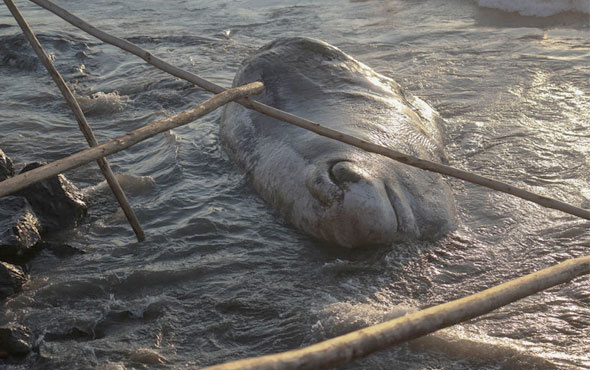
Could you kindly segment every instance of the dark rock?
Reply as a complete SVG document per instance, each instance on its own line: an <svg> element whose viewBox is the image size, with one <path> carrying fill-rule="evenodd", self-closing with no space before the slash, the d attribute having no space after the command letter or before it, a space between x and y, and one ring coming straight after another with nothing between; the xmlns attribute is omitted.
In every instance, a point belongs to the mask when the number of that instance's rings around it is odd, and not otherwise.
<svg viewBox="0 0 590 370"><path fill-rule="evenodd" d="M68 228L76 227L81 219L86 215L87 207L84 201L82 192L62 174L32 185L19 191L16 194L26 197L40 220L43 230L49 232L61 230ZM23 173L46 164L39 161L26 165L20 173Z"/></svg>
<svg viewBox="0 0 590 370"><path fill-rule="evenodd" d="M22 286L27 280L27 276L20 267L4 262L0 262L0 299L3 299L16 293L22 291Z"/></svg>
<svg viewBox="0 0 590 370"><path fill-rule="evenodd" d="M32 208L26 198L18 196L8 196L0 198L0 259L8 261L17 261L30 252L35 244L40 241L40 229L41 225Z"/></svg>
<svg viewBox="0 0 590 370"><path fill-rule="evenodd" d="M0 181L2 181L10 177L14 176L14 170L12 161L0 148Z"/></svg>
<svg viewBox="0 0 590 370"><path fill-rule="evenodd" d="M0 357L15 356L23 356L31 352L33 345L33 336L31 332L27 327L19 325L11 325L4 327L0 327Z"/></svg>
<svg viewBox="0 0 590 370"><path fill-rule="evenodd" d="M60 333L56 333L48 332L45 335L44 340L48 342L57 341L67 341L71 340L84 341L94 339L94 336L87 332L83 330L78 329L77 327L73 327L68 331Z"/></svg>

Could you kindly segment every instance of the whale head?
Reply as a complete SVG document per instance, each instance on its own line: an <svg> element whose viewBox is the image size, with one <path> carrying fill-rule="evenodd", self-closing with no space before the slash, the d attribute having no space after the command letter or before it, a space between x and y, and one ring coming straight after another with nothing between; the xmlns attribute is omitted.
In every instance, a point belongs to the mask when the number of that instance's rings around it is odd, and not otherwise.
<svg viewBox="0 0 590 370"><path fill-rule="evenodd" d="M259 158L251 176L254 186L267 202L275 206L284 218L299 229L321 240L348 247L389 244L410 239L430 239L437 238L455 227L456 217L455 205L450 188L439 175L413 168L376 154L369 153L321 138L308 138L307 143L320 140L323 153L318 155L309 152L304 156L293 150L292 146L283 143L262 149L264 156Z"/></svg>
<svg viewBox="0 0 590 370"><path fill-rule="evenodd" d="M245 170L258 193L278 210L283 217L299 229L319 239L348 247L393 243L401 240L419 238L435 238L455 227L456 213L452 192L440 175L408 166L383 156L365 151L248 110L233 102L224 108L220 132L222 141L228 152ZM393 81L379 74L330 45L320 41L306 38L287 38L278 40L262 48L257 54L245 61L234 81L235 86L258 80L264 82L265 90L257 99L266 104L315 121L359 138L426 159L440 161L444 158L442 135L438 127L440 119L427 104L405 92Z"/></svg>

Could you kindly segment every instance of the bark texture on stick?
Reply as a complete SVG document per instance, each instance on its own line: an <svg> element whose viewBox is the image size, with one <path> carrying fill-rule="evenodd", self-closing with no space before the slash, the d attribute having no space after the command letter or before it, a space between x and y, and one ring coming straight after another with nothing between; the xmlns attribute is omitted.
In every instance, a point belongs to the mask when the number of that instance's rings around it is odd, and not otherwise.
<svg viewBox="0 0 590 370"><path fill-rule="evenodd" d="M323 126L315 122L299 117L247 98L236 101L246 107L272 117L300 127L326 137L343 142L361 149L383 155L408 165L460 179L527 200L548 208L556 209L585 219L590 220L590 211L504 183L499 181L448 166L410 156L397 151L374 144ZM97 28L48 0L30 0L34 3L50 11L75 26L105 42L118 47L141 58L150 64L164 71L194 84L214 93L218 93L226 89L225 88L187 71L181 69L153 55L148 51L128 41L109 34Z"/></svg>
<svg viewBox="0 0 590 370"><path fill-rule="evenodd" d="M157 134L189 123L211 112L221 106L233 100L262 92L264 85L258 81L250 84L227 90L215 96L194 108L173 116L153 122L116 139L85 150L35 169L12 177L0 182L0 197L10 194L31 184L48 178L91 162L97 159L120 151Z"/></svg>
<svg viewBox="0 0 590 370"><path fill-rule="evenodd" d="M400 317L384 323L366 328L307 347L282 353L237 361L205 368L204 370L239 370L255 369L259 370L314 369L323 369L340 365L403 342L408 341L484 314L515 301L549 288L569 281L581 275L590 274L590 255L567 261L463 298Z"/></svg>
<svg viewBox="0 0 590 370"><path fill-rule="evenodd" d="M49 73L59 89L73 113L84 136L91 147L98 145L96 138L81 109L77 101L60 74L49 58L32 30L12 0L3 0L22 30L25 36ZM98 158L97 162L103 174L115 197L123 210L139 242L145 240L145 234L124 192L112 171L109 164L105 158Z"/></svg>
<svg viewBox="0 0 590 370"><path fill-rule="evenodd" d="M118 47L145 60L148 63L160 69L177 77L193 83L207 90L216 94L226 90L226 89L207 80L177 67L155 56L149 51L134 44L126 40L107 33L97 28L63 8L50 1L40 0L30 0L34 3L46 9L75 26L105 42Z"/></svg>

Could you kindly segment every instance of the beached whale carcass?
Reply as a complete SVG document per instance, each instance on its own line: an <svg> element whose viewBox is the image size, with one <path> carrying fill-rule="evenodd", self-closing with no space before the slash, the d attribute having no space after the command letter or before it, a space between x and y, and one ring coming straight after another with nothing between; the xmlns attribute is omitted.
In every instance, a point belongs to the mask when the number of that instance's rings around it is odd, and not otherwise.
<svg viewBox="0 0 590 370"><path fill-rule="evenodd" d="M408 238L429 238L439 236L454 227L456 216L454 200L450 189L440 175L414 168L324 137L247 109L236 103L230 103L224 109L221 120L220 136L225 149L247 174L257 192L293 225L317 238L348 247L390 243ZM255 99L264 103L358 137L408 154L435 161L444 161L443 139L439 125L440 118L426 103L402 90L394 81L379 74L331 45L315 39L296 37L279 39L264 46L256 54L244 61L233 82L234 87L255 81L264 82L265 91Z"/></svg>

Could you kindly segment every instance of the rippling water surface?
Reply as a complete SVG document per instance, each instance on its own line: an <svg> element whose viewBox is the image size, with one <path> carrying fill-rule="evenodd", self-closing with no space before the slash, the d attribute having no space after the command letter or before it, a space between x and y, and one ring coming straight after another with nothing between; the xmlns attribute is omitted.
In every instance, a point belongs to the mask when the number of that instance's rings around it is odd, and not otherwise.
<svg viewBox="0 0 590 370"><path fill-rule="evenodd" d="M148 241L137 244L125 220L93 164L68 173L71 179L88 193L89 215L78 229L49 236L88 252L65 260L43 253L30 263L31 278L23 293L3 303L0 323L17 322L28 325L39 339L39 355L29 356L22 365L0 365L9 368L54 368L141 367L137 349L151 349L167 359L162 368L196 367L300 347L419 308L455 299L574 257L586 256L590 248L590 223L461 181L451 180L460 213L460 227L439 241L406 243L350 252L316 242L288 226L260 200L220 147L217 132L219 111L201 120L159 136L110 158L148 235ZM59 3L105 30L129 39L174 64L229 87L240 62L265 43L281 36L305 35L325 40L396 81L437 109L444 118L451 164L590 209L590 33L587 1L516 1L517 10L499 1L307 1L290 4L280 1L63 1ZM590 282L587 277L540 293L471 321L342 367L347 369L432 368L590 368ZM191 107L211 96L77 30L31 3L18 1L22 11L76 93L100 142L151 122ZM85 148L85 142L61 97L6 10L0 12L0 146L20 167L33 160L51 161Z"/></svg>

